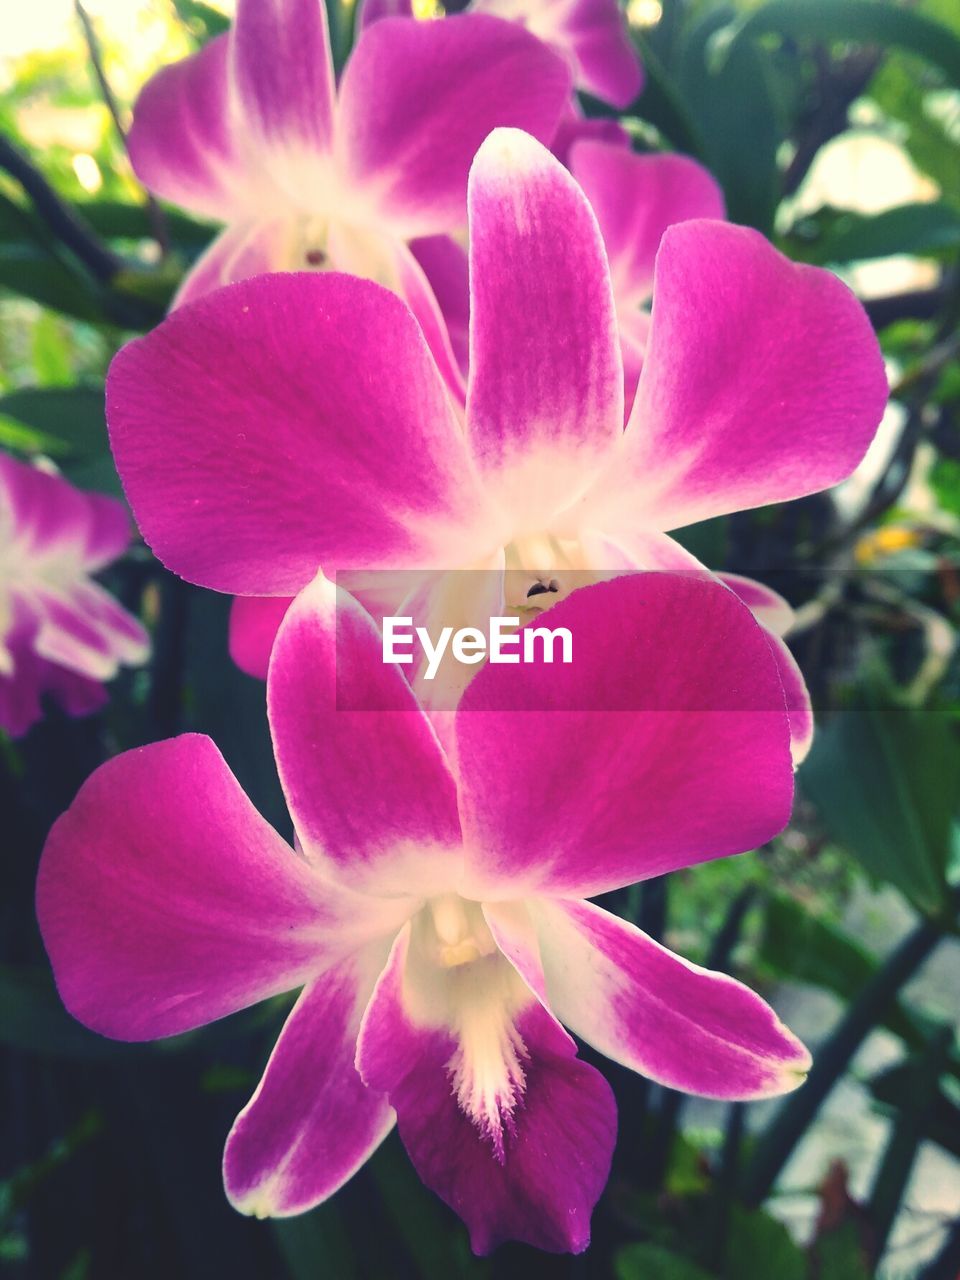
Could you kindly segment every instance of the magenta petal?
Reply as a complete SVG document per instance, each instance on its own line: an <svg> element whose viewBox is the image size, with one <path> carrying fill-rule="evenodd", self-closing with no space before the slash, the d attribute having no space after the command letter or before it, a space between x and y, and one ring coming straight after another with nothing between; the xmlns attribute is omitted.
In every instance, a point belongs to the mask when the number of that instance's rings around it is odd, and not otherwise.
<svg viewBox="0 0 960 1280"><path fill-rule="evenodd" d="M458 368L464 377L468 368L469 310L468 260L466 250L451 236L434 236L412 241L410 248L426 278L442 313Z"/></svg>
<svg viewBox="0 0 960 1280"><path fill-rule="evenodd" d="M297 832L307 855L327 863L337 878L377 894L400 896L438 893L453 887L461 867L459 822L454 781L431 726L398 667L382 661L381 637L370 616L350 597L320 578L293 603L276 639L268 682L268 709L278 768ZM352 710L359 703L379 710Z"/></svg>
<svg viewBox="0 0 960 1280"><path fill-rule="evenodd" d="M366 27L384 18L391 17L413 17L413 8L411 0L360 0L357 16L357 28L360 32Z"/></svg>
<svg viewBox="0 0 960 1280"><path fill-rule="evenodd" d="M616 1136L616 1109L611 1089L599 1073L576 1058L574 1044L536 999L521 1013L515 1025L523 1046L524 1093L503 1136L502 1158L461 1109L452 1086L450 1063L457 1044L448 1032L415 1024L405 1010L402 989L408 934L406 930L399 937L365 1016L358 1046L357 1066L369 1086L385 1091L397 1113L399 1133L419 1175L467 1224L474 1253L487 1254L503 1241L518 1240L552 1252L582 1252L590 1242L590 1214L606 1183Z"/></svg>
<svg viewBox="0 0 960 1280"><path fill-rule="evenodd" d="M755 231L718 222L689 221L666 230L657 261L651 337L625 441L625 457L617 462L624 504L643 511L648 528L673 529L719 514L798 497L830 486L848 475L861 459L879 423L888 396L881 352L865 312L848 288L826 270L791 263Z"/></svg>
<svg viewBox="0 0 960 1280"><path fill-rule="evenodd" d="M812 744L814 731L814 717L810 695L803 675L796 660L782 637L788 633L794 622L794 611L786 600L766 585L740 575L725 573L717 576L733 590L767 631L783 685L791 729L791 748L794 764L799 765L807 755Z"/></svg>
<svg viewBox="0 0 960 1280"><path fill-rule="evenodd" d="M254 810L211 741L201 735L187 735L122 754L96 769L50 832L40 864L36 910L62 999L73 1015L100 1033L124 1040L143 1040L175 1034L207 1023L271 995L295 988L328 963L336 939L337 898Z"/></svg>
<svg viewBox="0 0 960 1280"><path fill-rule="evenodd" d="M115 358L108 377L107 410L114 453L128 498L145 538L166 565L190 581L237 594L292 595L313 578L318 568L426 567L475 561L482 500L453 408L414 317L397 297L371 282L334 274L262 276L217 292L175 312L150 334L127 345Z"/></svg>
<svg viewBox="0 0 960 1280"><path fill-rule="evenodd" d="M335 84L327 26L326 7L322 0L238 0L230 41L230 67L232 86L245 134L269 163L272 153L282 152L293 163L328 149L333 128Z"/></svg>
<svg viewBox="0 0 960 1280"><path fill-rule="evenodd" d="M568 665L486 665L468 687L457 711L458 758L470 764L462 771L460 808L470 872L464 892L486 899L540 892L584 897L705 860L755 848L781 830L790 815L792 775L784 694L767 636L730 589L700 576L647 573L624 576L576 591L546 614L550 627L566 626L572 634L573 661Z"/></svg>
<svg viewBox="0 0 960 1280"><path fill-rule="evenodd" d="M282 219L261 221L240 221L222 231L199 258L183 279L171 308L181 307L221 287L267 272L284 270L288 266L289 242L289 223Z"/></svg>
<svg viewBox="0 0 960 1280"><path fill-rule="evenodd" d="M394 1113L384 1096L364 1086L354 1064L360 1019L390 947L379 943L319 977L305 989L286 1022L257 1089L231 1129L224 1155L224 1182L230 1202L242 1212L261 1217L302 1213L332 1195L369 1157L394 1125Z"/></svg>
<svg viewBox="0 0 960 1280"><path fill-rule="evenodd" d="M555 133L550 150L565 167L570 168L571 152L576 144L585 140L611 145L627 149L631 149L631 138L629 132L614 118L586 118L572 106Z"/></svg>
<svg viewBox="0 0 960 1280"><path fill-rule="evenodd" d="M709 971L678 957L632 925L589 903L539 900L531 908L539 933L541 957L550 1007L567 1027L607 1056L667 1087L717 1099L748 1100L781 1094L800 1086L810 1065L810 1054L757 994L725 974Z"/></svg>
<svg viewBox="0 0 960 1280"><path fill-rule="evenodd" d="M243 203L250 179L231 111L227 76L228 36L224 34L208 42L197 54L160 70L147 83L136 102L128 142L131 160L138 177L151 192L204 216L229 221Z"/></svg>
<svg viewBox="0 0 960 1280"><path fill-rule="evenodd" d="M726 210L720 186L705 168L686 156L670 154L637 154L623 147L600 141L580 141L572 148L570 169L585 192L596 215L607 251L618 307L633 305L649 298L653 287L655 258L663 235L670 225L695 218L722 219Z"/></svg>
<svg viewBox="0 0 960 1280"><path fill-rule="evenodd" d="M279 628L292 601L289 597L236 597L232 603L229 622L229 651L231 657L242 672L265 681L274 643Z"/></svg>
<svg viewBox="0 0 960 1280"><path fill-rule="evenodd" d="M478 153L469 177L471 322L468 428L475 455L484 471L495 475L507 506L521 506L532 529L541 511L544 521L576 499L622 432L623 390L615 312L605 254L596 222L584 196L567 171L545 148L516 130L504 130L491 134Z"/></svg>
<svg viewBox="0 0 960 1280"><path fill-rule="evenodd" d="M466 14L435 22L419 22L404 18L386 18L363 30L344 72L340 94L340 141L343 159L355 184L368 186L381 211L405 239L452 231L465 222L467 174L474 155L485 137L496 127L509 124L549 141L569 96L570 78L564 62L521 27L482 15Z"/></svg>
<svg viewBox="0 0 960 1280"><path fill-rule="evenodd" d="M617 0L473 0L473 11L497 14L521 22L540 38L562 53L573 68L575 86L619 108L625 108L636 98L643 85L643 71L629 36L624 16Z"/></svg>

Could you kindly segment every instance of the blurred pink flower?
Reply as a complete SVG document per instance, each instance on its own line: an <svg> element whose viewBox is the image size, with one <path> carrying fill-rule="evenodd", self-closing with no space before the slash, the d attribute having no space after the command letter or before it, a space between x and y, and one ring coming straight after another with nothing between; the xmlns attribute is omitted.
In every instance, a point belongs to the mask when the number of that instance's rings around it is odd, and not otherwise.
<svg viewBox="0 0 960 1280"><path fill-rule="evenodd" d="M572 68L575 87L620 109L628 108L640 93L644 82L642 66L629 34L625 16L617 0L471 0L466 12L495 15L521 25L563 56ZM359 22L365 27L386 17L413 14L412 0L363 0Z"/></svg>
<svg viewBox="0 0 960 1280"><path fill-rule="evenodd" d="M94 580L93 575L121 555L131 539L130 521L121 503L105 496L78 491L64 479L0 453L0 728L15 737L23 734L42 716L41 697L50 693L70 715L84 715L100 707L107 700L103 682L113 678L121 665L138 665L146 659L150 647L143 627Z"/></svg>
<svg viewBox="0 0 960 1280"><path fill-rule="evenodd" d="M277 763L296 834L296 853L255 812L209 738L189 735L127 753L98 768L52 831L41 860L37 901L41 928L64 1003L83 1023L108 1036L139 1041L184 1032L271 996L302 987L256 1091L231 1130L223 1162L227 1194L240 1210L261 1216L300 1213L329 1196L367 1159L395 1122L420 1177L464 1218L478 1253L514 1238L556 1251L586 1248L591 1210L607 1178L616 1130L614 1099L600 1074L580 1060L561 1022L597 1049L666 1086L721 1099L767 1098L801 1084L810 1055L760 998L738 982L680 959L628 923L584 900L628 883L755 847L783 828L793 799L789 731L775 662L761 629L734 595L715 582L683 575L643 574L585 588L558 605L553 616L575 636L572 666L485 666L471 684L455 715L455 756L447 755L398 667L381 662L380 632L356 602L319 577L293 604L277 637L268 684L268 709Z"/></svg>
<svg viewBox="0 0 960 1280"><path fill-rule="evenodd" d="M162 70L142 89L128 143L138 177L157 195L227 225L186 278L177 299L178 305L225 284L267 271L332 269L371 278L402 295L416 315L443 372L458 384L444 325L431 291L406 243L410 238L454 231L465 223L467 174L472 157L485 136L497 125L515 125L549 141L570 98L570 75L563 61L516 25L477 14L434 24L394 18L362 34L336 85L323 0L239 0L232 29L191 57Z"/></svg>

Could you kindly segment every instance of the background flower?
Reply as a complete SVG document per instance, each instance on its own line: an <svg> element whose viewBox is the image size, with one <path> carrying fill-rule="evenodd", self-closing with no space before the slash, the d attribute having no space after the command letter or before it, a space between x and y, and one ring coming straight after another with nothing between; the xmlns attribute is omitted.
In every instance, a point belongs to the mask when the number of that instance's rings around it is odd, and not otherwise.
<svg viewBox="0 0 960 1280"><path fill-rule="evenodd" d="M78 491L59 476L0 454L0 727L15 737L23 734L42 716L42 696L49 694L71 715L85 715L99 708L108 697L102 683L115 677L121 665L139 665L149 657L149 641L143 626L108 594L93 576L125 552L131 536L130 520L120 501Z"/></svg>

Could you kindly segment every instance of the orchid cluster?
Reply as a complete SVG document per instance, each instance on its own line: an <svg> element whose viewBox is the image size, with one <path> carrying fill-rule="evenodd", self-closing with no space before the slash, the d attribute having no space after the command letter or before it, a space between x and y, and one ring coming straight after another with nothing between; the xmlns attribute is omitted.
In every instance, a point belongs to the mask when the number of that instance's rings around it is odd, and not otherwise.
<svg viewBox="0 0 960 1280"><path fill-rule="evenodd" d="M256 813L210 739L191 734L120 755L94 772L48 838L38 881L39 921L65 1005L100 1034L136 1041L179 1034L269 998L299 991L259 1085L227 1138L223 1177L230 1202L255 1216L299 1214L334 1194L395 1126L421 1178L463 1218L479 1254L507 1239L580 1252L609 1169L617 1130L612 1092L569 1034L664 1086L735 1101L775 1096L801 1084L810 1055L761 998L731 978L688 963L589 899L686 866L756 848L788 823L795 767L814 731L808 694L786 643L790 606L762 583L710 573L671 535L698 520L818 492L850 474L869 444L887 400L883 364L864 310L833 274L789 262L756 232L727 223L718 185L691 159L634 153L625 134L579 117L573 85L623 107L640 91L641 73L614 0L475 0L466 13L431 21L367 0L354 50L336 81L322 0L239 0L233 29L144 88L129 141L138 174L155 193L225 224L158 329L121 350L108 377L107 413L116 464L141 534L159 559L183 579L236 597L229 643L240 666L266 679L269 727L294 833L291 846ZM525 623L545 610L574 637L572 664L480 665L447 673L440 699L416 667L383 662L379 619L400 612L427 626L476 625L504 612ZM142 638L83 576L69 590L102 610L104 661L135 661ZM121 549L112 526L75 560L85 574ZM66 627L49 611L31 643L46 660ZM53 600L41 547L34 579ZM31 470L21 485L59 483Z"/></svg>

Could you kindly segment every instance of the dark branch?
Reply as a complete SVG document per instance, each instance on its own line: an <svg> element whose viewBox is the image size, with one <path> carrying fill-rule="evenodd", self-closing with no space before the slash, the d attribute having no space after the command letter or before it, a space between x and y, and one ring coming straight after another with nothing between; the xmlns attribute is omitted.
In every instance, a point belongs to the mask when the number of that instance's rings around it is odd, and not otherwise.
<svg viewBox="0 0 960 1280"><path fill-rule="evenodd" d="M8 172L20 185L31 200L38 214L54 234L87 268L99 282L107 285L123 266L122 260L100 241L95 234L58 195L39 171L7 138L0 136L0 167Z"/></svg>
<svg viewBox="0 0 960 1280"><path fill-rule="evenodd" d="M99 41L91 20L80 0L74 0L75 11L82 27L89 56L101 94L125 151L129 158L129 151L126 132L119 107L105 72ZM164 212L152 195L147 191L146 199L151 230L163 257L169 252L169 233Z"/></svg>

